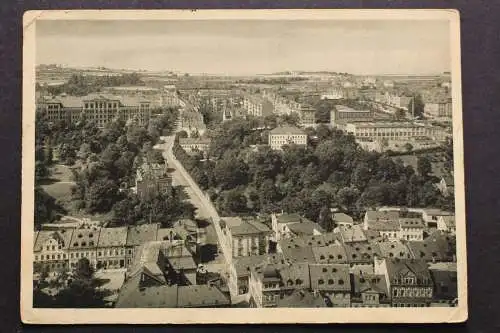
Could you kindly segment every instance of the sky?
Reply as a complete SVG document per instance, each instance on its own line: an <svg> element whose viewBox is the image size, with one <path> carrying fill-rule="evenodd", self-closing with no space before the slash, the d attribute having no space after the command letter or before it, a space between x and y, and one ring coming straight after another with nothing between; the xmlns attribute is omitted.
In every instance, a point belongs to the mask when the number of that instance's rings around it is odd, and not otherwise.
<svg viewBox="0 0 500 333"><path fill-rule="evenodd" d="M181 72L238 75L263 74L289 70L294 71L316 71L327 70L362 75L393 74L411 74L418 75L435 74L450 70L451 64L449 28L448 21L417 20L413 21L390 21L280 20L194 20L132 21L117 20L111 21L58 21L41 20L36 22L36 64L61 64L73 66L103 66L113 68L156 70L169 70Z"/></svg>

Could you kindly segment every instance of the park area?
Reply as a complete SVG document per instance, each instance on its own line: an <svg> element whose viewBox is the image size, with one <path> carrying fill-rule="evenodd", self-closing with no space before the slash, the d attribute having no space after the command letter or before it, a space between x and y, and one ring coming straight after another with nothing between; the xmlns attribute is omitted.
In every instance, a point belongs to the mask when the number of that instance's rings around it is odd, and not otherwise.
<svg viewBox="0 0 500 333"><path fill-rule="evenodd" d="M56 199L59 204L67 209L70 208L71 196L71 188L75 183L73 180L73 175L70 167L61 164L57 164L51 168L51 173L50 178L46 179L40 181L42 188L51 196Z"/></svg>

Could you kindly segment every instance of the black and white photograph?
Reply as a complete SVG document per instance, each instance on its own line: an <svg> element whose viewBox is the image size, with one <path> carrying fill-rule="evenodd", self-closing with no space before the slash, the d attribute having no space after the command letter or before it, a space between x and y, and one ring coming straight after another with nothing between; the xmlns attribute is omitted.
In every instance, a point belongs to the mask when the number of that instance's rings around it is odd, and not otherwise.
<svg viewBox="0 0 500 333"><path fill-rule="evenodd" d="M464 181L458 13L450 10L323 10L201 11L45 11L25 13L23 127L22 307L24 322L48 323L347 322L423 322L464 321L467 315Z"/></svg>

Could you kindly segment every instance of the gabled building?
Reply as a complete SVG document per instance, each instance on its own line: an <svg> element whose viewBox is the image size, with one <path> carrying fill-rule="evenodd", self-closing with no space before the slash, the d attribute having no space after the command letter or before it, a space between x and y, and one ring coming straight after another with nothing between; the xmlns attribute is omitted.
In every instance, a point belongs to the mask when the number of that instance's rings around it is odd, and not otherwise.
<svg viewBox="0 0 500 333"><path fill-rule="evenodd" d="M369 210L365 213L363 229L366 230L373 230L379 232L381 236L385 239L390 240L395 240L399 239L399 230L400 232L399 217L400 217L399 212L395 211L381 211Z"/></svg>
<svg viewBox="0 0 500 333"><path fill-rule="evenodd" d="M391 296L391 305L394 307L425 307L430 306L433 296L433 282L427 264L424 260L410 259L400 260L402 259L376 259L374 262L374 273L377 275L384 275L386 282L388 291Z"/></svg>
<svg viewBox="0 0 500 333"><path fill-rule="evenodd" d="M298 236L313 236L320 235L324 233L324 229L318 224L308 219L297 214L271 214L272 225L272 229L274 234L274 240L277 242L284 238L288 238Z"/></svg>
<svg viewBox="0 0 500 333"><path fill-rule="evenodd" d="M454 180L453 176L449 175L448 175L441 177L440 181L437 186L442 195L446 197L455 195L454 194Z"/></svg>
<svg viewBox="0 0 500 333"><path fill-rule="evenodd" d="M33 246L34 256L34 272L53 271L66 271L70 269L68 251L73 232L73 229L63 229L56 231L49 231L47 230L37 231L34 236L34 242Z"/></svg>
<svg viewBox="0 0 500 333"><path fill-rule="evenodd" d="M448 215L446 216L439 216L438 219L437 226L438 230L450 233L450 234L455 235L456 231L455 215Z"/></svg>
<svg viewBox="0 0 500 333"><path fill-rule="evenodd" d="M116 228L101 228L97 245L97 263L96 265L97 269L101 269L126 268L126 244L128 229L127 227L118 227Z"/></svg>
<svg viewBox="0 0 500 333"><path fill-rule="evenodd" d="M313 247L312 249L316 263L321 264L345 264L349 263L347 254L343 245L339 244L326 246L318 247Z"/></svg>
<svg viewBox="0 0 500 333"><path fill-rule="evenodd" d="M264 224L252 218L230 217L221 217L221 226L226 239L225 240L232 252L233 257L237 257L255 255L261 255L269 252L269 243L272 232L271 229Z"/></svg>
<svg viewBox="0 0 500 333"><path fill-rule="evenodd" d="M349 266L344 264L310 264L309 267L310 271L311 289L320 293L328 300L327 304L332 307L350 307L351 301L351 287L349 271Z"/></svg>
<svg viewBox="0 0 500 333"><path fill-rule="evenodd" d="M159 227L159 223L155 223L151 224L145 224L133 226L129 226L128 229L126 244L126 262L128 266L134 257L136 250L143 244L147 242L154 241L157 239L157 234Z"/></svg>
<svg viewBox="0 0 500 333"><path fill-rule="evenodd" d="M371 308L386 307L390 307L391 301L384 275L358 274L351 274L351 281L352 288L351 305L353 307L366 307Z"/></svg>
<svg viewBox="0 0 500 333"><path fill-rule="evenodd" d="M77 263L80 259L85 258L89 260L91 266L95 268L97 264L97 247L101 228L95 227L80 229L75 229L72 235L71 241L68 248L69 262L70 266L72 269L76 267Z"/></svg>

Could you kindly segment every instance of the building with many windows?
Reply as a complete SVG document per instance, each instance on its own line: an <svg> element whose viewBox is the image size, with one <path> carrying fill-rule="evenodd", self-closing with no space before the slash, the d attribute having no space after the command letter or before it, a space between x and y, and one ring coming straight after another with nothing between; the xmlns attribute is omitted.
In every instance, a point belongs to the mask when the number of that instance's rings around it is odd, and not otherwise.
<svg viewBox="0 0 500 333"><path fill-rule="evenodd" d="M425 307L429 306L433 298L433 283L427 263L423 260L411 259L374 259L374 268L375 274L384 276L386 281L386 286L390 296L392 306L397 307Z"/></svg>
<svg viewBox="0 0 500 333"><path fill-rule="evenodd" d="M227 244L232 251L233 257L249 256L254 255L261 255L269 252L269 241L272 233L271 229L264 224L252 218L230 217L223 217L221 220L221 225L224 234L227 239Z"/></svg>
<svg viewBox="0 0 500 333"><path fill-rule="evenodd" d="M118 227L114 228L101 228L97 245L97 269L103 269L122 268L126 267L126 244L128 228L126 227Z"/></svg>
<svg viewBox="0 0 500 333"><path fill-rule="evenodd" d="M278 127L274 129L269 132L268 141L270 148L276 150L281 150L284 145L292 144L301 145L307 145L307 134L299 128L290 126L284 126L282 127Z"/></svg>
<svg viewBox="0 0 500 333"><path fill-rule="evenodd" d="M141 125L147 124L151 114L150 101L139 97L124 96L120 97L107 94L96 93L81 97L65 95L47 97L43 98L38 101L37 110L43 114L48 120L52 122L64 120L70 122L76 122L83 118L89 121L93 121L100 129L108 123L116 119L121 119L125 121L134 121Z"/></svg>
<svg viewBox="0 0 500 333"><path fill-rule="evenodd" d="M274 110L273 104L267 99L259 96L253 95L246 95L243 100L243 107L246 111L248 115L259 117L264 117L273 114Z"/></svg>
<svg viewBox="0 0 500 333"><path fill-rule="evenodd" d="M330 112L330 123L332 127L338 126L342 126L349 122L367 122L373 120L373 112L370 110L358 110L342 105L336 105Z"/></svg>
<svg viewBox="0 0 500 333"><path fill-rule="evenodd" d="M97 250L96 252L100 232L100 228L94 227L84 229L75 229L72 235L71 241L68 250L70 268L74 269L80 259L85 258L89 260L91 266L95 268L97 264Z"/></svg>
<svg viewBox="0 0 500 333"><path fill-rule="evenodd" d="M427 127L422 124L407 122L351 122L346 124L345 129L347 132L352 134L358 139L383 140L381 139L394 140L407 140L415 138L428 136L429 132Z"/></svg>
<svg viewBox="0 0 500 333"><path fill-rule="evenodd" d="M69 257L67 252L69 247L73 232L73 229L64 229L60 230L54 231L45 230L39 231L35 233L34 242L34 272L51 271L66 271L69 267Z"/></svg>

